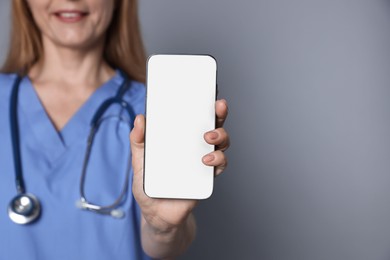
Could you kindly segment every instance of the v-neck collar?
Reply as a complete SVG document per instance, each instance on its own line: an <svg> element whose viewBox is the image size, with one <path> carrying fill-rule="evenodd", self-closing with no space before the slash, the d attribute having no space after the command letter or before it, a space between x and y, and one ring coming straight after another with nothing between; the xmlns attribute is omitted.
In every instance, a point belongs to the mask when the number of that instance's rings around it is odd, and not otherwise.
<svg viewBox="0 0 390 260"><path fill-rule="evenodd" d="M45 153L50 158L55 160L74 142L78 140L86 140L90 127L90 122L95 112L102 103L108 98L114 96L123 80L118 70L116 74L109 80L94 91L91 95L69 120L63 128L59 131L55 128L29 78L24 76L21 84L18 103L21 115L26 121L22 124L28 127L27 129L34 135L35 143L38 149Z"/></svg>

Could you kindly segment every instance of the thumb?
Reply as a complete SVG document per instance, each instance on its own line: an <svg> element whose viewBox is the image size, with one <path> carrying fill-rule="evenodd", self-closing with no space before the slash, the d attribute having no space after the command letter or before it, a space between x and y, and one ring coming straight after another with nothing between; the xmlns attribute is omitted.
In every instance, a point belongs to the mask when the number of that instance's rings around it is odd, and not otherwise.
<svg viewBox="0 0 390 260"><path fill-rule="evenodd" d="M131 148L133 151L133 148L143 148L144 146L144 135L145 123L145 119L143 115L141 114L139 115L137 115L134 122L134 127L131 132L130 135Z"/></svg>
<svg viewBox="0 0 390 260"><path fill-rule="evenodd" d="M134 122L134 127L131 132L130 135L130 143L132 155L132 162L134 174L138 174L142 173L143 162L144 150L144 141L145 133L144 135L145 123L145 117L142 115L137 115Z"/></svg>

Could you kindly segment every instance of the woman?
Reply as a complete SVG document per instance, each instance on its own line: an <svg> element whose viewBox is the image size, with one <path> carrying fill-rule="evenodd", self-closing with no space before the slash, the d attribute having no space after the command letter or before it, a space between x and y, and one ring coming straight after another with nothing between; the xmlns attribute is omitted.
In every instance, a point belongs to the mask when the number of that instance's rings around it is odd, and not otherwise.
<svg viewBox="0 0 390 260"><path fill-rule="evenodd" d="M135 0L12 0L13 16L10 49L0 77L0 162L2 170L0 177L0 206L5 209L15 195L15 172L19 172L14 159L18 156L15 147L20 147L21 169L25 185L17 183L19 192L33 193L40 201L42 212L37 220L28 225L17 225L5 214L0 214L0 259L130 259L169 258L177 256L186 250L195 237L195 220L191 213L197 202L192 200L151 199L143 193L142 175L144 136L144 106L145 56L138 26L137 5ZM216 102L218 128L205 134L205 142L216 145L217 151L202 157L205 164L215 168L216 176L225 169L226 161L224 153L229 144L229 138L222 126L227 114L227 106L224 99ZM134 121L120 105L113 105L107 110L94 140L86 171L83 170L91 119L98 108L104 101L116 95L119 89L126 85L130 87L121 98L131 106L137 116L130 137L130 147L128 136L129 130L127 120ZM80 193L96 204L107 205L120 198L119 211L111 210L103 214L77 209L74 204L80 199ZM124 197L120 196L125 178L127 159L131 151L133 173L129 179L130 187ZM84 180L80 182L81 172L86 172ZM126 84L125 73L132 79ZM17 75L22 75L17 85Z"/></svg>

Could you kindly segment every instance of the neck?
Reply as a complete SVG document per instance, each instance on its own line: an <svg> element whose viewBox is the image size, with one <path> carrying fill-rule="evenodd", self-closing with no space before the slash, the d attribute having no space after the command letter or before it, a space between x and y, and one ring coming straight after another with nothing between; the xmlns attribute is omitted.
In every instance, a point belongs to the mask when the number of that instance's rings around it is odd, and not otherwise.
<svg viewBox="0 0 390 260"><path fill-rule="evenodd" d="M84 86L89 87L94 86L98 87L114 75L114 70L104 61L103 56L104 43L103 42L87 49L75 49L56 45L49 41L43 39L43 46L44 51L43 56L39 62L32 67L29 73L29 76L33 82L42 83L62 83L58 85L81 88L79 86Z"/></svg>
<svg viewBox="0 0 390 260"><path fill-rule="evenodd" d="M31 68L28 75L41 101L55 128L59 130L63 128L66 124L99 86L110 79L115 72L109 66L103 59L103 44L89 47L84 49L68 48L57 45L50 41L43 40L44 53L41 60Z"/></svg>

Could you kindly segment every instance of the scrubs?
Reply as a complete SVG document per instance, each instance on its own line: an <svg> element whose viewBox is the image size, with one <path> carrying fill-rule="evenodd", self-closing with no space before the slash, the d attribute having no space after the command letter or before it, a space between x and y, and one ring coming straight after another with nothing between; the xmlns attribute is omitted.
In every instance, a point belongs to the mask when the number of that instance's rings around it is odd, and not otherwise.
<svg viewBox="0 0 390 260"><path fill-rule="evenodd" d="M30 80L26 77L21 81L18 104L18 111L22 164L26 190L39 198L42 206L41 217L31 225L16 225L7 216L7 208L10 201L16 194L14 164L9 121L10 93L16 75L0 74L0 256L0 260L19 259L37 260L56 259L92 259L96 260L119 259L149 259L143 252L140 242L140 210L131 192L132 182L132 171L126 197L119 207L125 212L124 218L118 219L89 211L81 210L76 207L76 201L80 199L80 178L92 116L103 101L115 95L123 80L118 71L116 75L97 89L75 114L60 132L56 130L40 101ZM120 194L125 178L127 163L130 154L129 131L130 133L129 120L133 120L121 106L113 105L107 111L95 137L88 166L84 189L86 197L92 204L105 205L112 204ZM131 87L124 97L137 114L144 113L145 89L143 84L132 81Z"/></svg>

